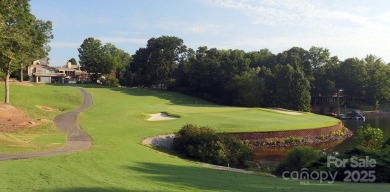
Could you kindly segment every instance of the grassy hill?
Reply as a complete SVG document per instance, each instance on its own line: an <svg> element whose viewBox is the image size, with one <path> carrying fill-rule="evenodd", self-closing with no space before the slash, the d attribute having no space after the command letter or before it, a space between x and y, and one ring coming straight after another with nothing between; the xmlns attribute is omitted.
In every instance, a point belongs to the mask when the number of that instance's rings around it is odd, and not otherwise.
<svg viewBox="0 0 390 192"><path fill-rule="evenodd" d="M110 103L112 107L106 109L105 112L119 121L123 121L131 117L137 122L149 124L145 126L162 126L169 132L176 131L183 125L187 123L209 126L221 132L239 132L262 131L275 131L312 128L328 126L337 124L340 120L324 116L321 116L310 113L303 113L300 115L289 115L266 109L260 108L229 107L218 105L199 99L172 92L144 89L133 88L131 89L111 89L111 91L116 92L118 96L113 98L112 92L105 92L99 93L100 95L107 94L106 97L110 99L117 100L118 106L114 102ZM149 115L158 112L166 112L182 117L174 121L156 122L145 122ZM124 112L129 114L125 116ZM111 115L116 113L118 115Z"/></svg>
<svg viewBox="0 0 390 192"><path fill-rule="evenodd" d="M307 120L293 120L299 116L288 116L273 112L267 112L261 109L250 109L219 106L193 98L174 93L154 91L146 89L92 88L86 88L93 96L93 106L81 115L79 119L82 128L86 130L93 138L93 146L90 150L73 154L25 160L9 161L0 162L0 191L238 191L382 191L386 191L390 185L380 184L357 184L343 183L329 184L312 181L309 185L299 185L298 181L269 177L228 172L206 168L199 164L157 152L140 144L141 140L146 137L177 131L184 123L194 123L211 126L221 131L250 130L269 130L273 128L281 130L288 127L297 128L300 123L310 120L315 121L324 118L322 122L307 123L306 127L317 125L324 125L336 120L310 114L305 115ZM164 111L182 116L176 120L156 122L145 121L147 114ZM45 85L34 89L45 91L59 88L55 86ZM79 90L63 87L63 89L77 93ZM262 117L269 122L262 125ZM68 101L56 100L66 104ZM56 98L48 96L47 100ZM285 118L290 122L282 122Z"/></svg>
<svg viewBox="0 0 390 192"><path fill-rule="evenodd" d="M52 121L55 116L77 107L81 105L83 101L82 94L70 87L56 86L34 85L26 83L23 86L11 84L11 104L19 109L22 109L25 115L29 116L36 126L27 126L15 132L0 132L0 153L15 152L26 152L46 150L57 148L63 145L66 139L65 135L57 130ZM0 101L4 102L4 82L0 82Z"/></svg>

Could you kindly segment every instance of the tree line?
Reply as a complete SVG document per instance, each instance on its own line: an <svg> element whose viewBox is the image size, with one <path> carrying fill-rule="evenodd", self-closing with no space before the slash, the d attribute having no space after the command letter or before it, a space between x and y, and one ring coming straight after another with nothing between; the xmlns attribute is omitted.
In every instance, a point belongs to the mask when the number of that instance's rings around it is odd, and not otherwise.
<svg viewBox="0 0 390 192"><path fill-rule="evenodd" d="M91 81L95 82L98 81L106 85L113 86L119 85L119 78L126 76L122 73L125 71L125 66L129 64L131 60L131 55L109 43L103 45L100 40L90 37L85 39L78 50L79 54L80 62L82 68L90 73Z"/></svg>
<svg viewBox="0 0 390 192"><path fill-rule="evenodd" d="M91 37L84 40L79 49L79 57L82 68L90 73L93 81L98 81L108 85L138 86L149 87L155 85L162 85L168 89L195 96L221 104L254 107L278 107L309 112L311 98L319 96L330 96L342 88L345 95L349 96L352 102L356 99L363 100L377 107L382 99L390 98L390 67L381 59L373 55L368 55L365 59L353 58L348 58L342 61L336 56L331 56L329 49L318 47L312 47L308 50L298 47L294 47L280 53L273 53L267 49L256 51L246 52L242 50L224 50L202 46L195 50L187 47L181 38L171 36L163 36L149 39L146 46L138 49L135 54L131 55L109 43L103 45L100 40ZM23 81L23 71L31 61L47 56L51 48L47 45L53 37L51 22L37 19L31 12L28 0L5 0L0 2L0 74L5 80L5 102L9 104L9 78L13 72L20 70L20 80Z"/></svg>
<svg viewBox="0 0 390 192"><path fill-rule="evenodd" d="M117 59L117 64L109 64L106 59L104 53L92 56L87 54L87 49L97 50L102 49L106 46L98 45L96 49L90 44L91 38L86 39L79 49L80 64L90 72L95 73L109 74L115 72L119 83L124 86L133 86L150 87L154 85L163 85L171 90L198 97L221 104L252 107L279 107L302 111L310 111L311 97L330 96L341 90L354 102L357 98L377 107L380 101L390 97L390 65L385 63L382 59L370 54L365 59L349 58L342 61L336 56L332 56L328 49L319 47L312 47L308 50L298 47L293 47L288 50L275 54L267 49L256 51L246 52L242 50L224 50L202 46L195 50L188 48L180 38L172 36L162 36L157 38L152 38L148 40L146 47L140 48L131 56L127 55L123 50L118 51L127 59ZM100 60L93 63L89 62L88 59ZM105 68L108 63L111 68Z"/></svg>

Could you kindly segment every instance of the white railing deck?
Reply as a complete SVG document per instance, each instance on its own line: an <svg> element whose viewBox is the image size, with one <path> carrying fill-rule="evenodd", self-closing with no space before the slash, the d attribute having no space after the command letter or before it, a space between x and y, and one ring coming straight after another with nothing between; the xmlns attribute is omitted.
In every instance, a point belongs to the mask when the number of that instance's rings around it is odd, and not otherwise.
<svg viewBox="0 0 390 192"><path fill-rule="evenodd" d="M65 73L45 73L35 72L37 73L32 73L36 76L49 76L47 77L58 76L65 77L66 76Z"/></svg>

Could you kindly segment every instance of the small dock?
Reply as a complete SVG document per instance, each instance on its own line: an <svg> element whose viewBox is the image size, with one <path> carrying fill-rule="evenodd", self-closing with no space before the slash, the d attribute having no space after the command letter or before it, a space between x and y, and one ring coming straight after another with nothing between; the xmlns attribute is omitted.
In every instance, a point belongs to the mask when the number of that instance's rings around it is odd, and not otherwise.
<svg viewBox="0 0 390 192"><path fill-rule="evenodd" d="M365 121L365 116L358 110L353 110L349 113L344 114L340 113L335 113L329 114L329 115L342 120L360 120Z"/></svg>
<svg viewBox="0 0 390 192"><path fill-rule="evenodd" d="M334 114L334 118L335 117L339 119L346 120L348 119L353 120L360 120L365 121L365 117L364 115L360 113L352 112L353 113L341 114Z"/></svg>

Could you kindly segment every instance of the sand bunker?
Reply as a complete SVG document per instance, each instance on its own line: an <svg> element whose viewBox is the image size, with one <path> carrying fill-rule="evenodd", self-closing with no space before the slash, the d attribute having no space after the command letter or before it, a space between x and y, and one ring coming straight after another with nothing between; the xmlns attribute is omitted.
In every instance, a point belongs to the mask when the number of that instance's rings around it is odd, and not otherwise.
<svg viewBox="0 0 390 192"><path fill-rule="evenodd" d="M168 114L161 112L162 113L150 114L148 115L152 116L146 120L151 121L157 121L168 120L172 120L177 119L177 117L169 116Z"/></svg>
<svg viewBox="0 0 390 192"><path fill-rule="evenodd" d="M144 139L142 142L143 145L149 145L155 147L163 147L169 149L173 148L172 147L173 140L175 136L175 134L169 134L167 135L161 135L154 137Z"/></svg>
<svg viewBox="0 0 390 192"><path fill-rule="evenodd" d="M61 110L53 108L44 106L37 105L34 107L36 107L42 110L50 112L58 112Z"/></svg>
<svg viewBox="0 0 390 192"><path fill-rule="evenodd" d="M297 111L285 110L287 109L274 108L276 109L267 109L267 110L276 112L290 115L300 115L304 114L304 113Z"/></svg>

